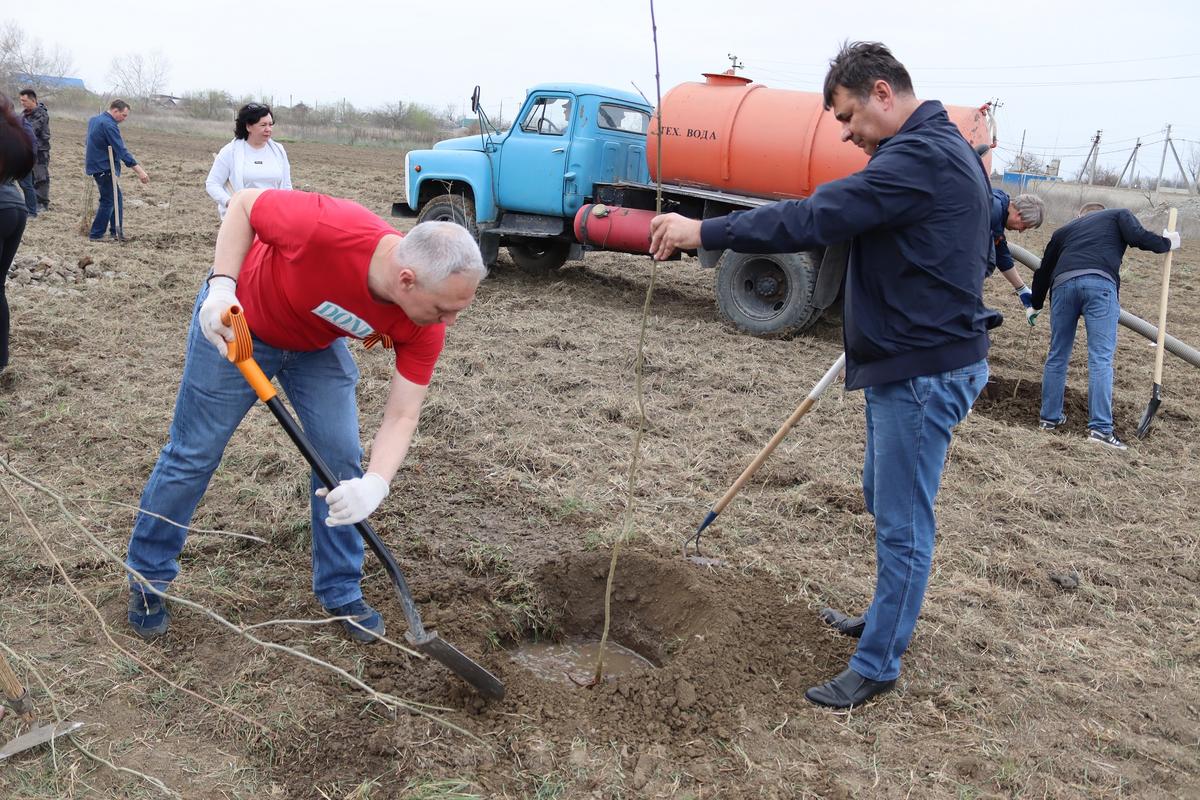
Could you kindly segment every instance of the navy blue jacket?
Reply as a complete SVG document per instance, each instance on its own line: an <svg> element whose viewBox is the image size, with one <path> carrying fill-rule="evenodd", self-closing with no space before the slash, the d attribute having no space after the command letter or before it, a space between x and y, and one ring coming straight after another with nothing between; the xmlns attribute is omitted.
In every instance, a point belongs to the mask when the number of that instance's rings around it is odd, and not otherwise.
<svg viewBox="0 0 1200 800"><path fill-rule="evenodd" d="M995 250L995 258L994 267L998 268L1001 273L1013 268L1015 264L1007 244L1005 224L1008 216L1010 203L1009 195L1001 190L992 188L992 205L990 223L992 237ZM991 274L993 266L989 266L987 274Z"/></svg>
<svg viewBox="0 0 1200 800"><path fill-rule="evenodd" d="M846 387L856 389L960 368L986 357L988 348L987 324L999 315L983 307L982 286L992 250L989 222L991 207L990 187L980 160L938 101L923 102L894 136L882 140L864 170L820 187L809 199L782 201L702 222L703 247L751 253L794 252L851 240L850 258L844 285L843 334L847 359Z"/></svg>
<svg viewBox="0 0 1200 800"><path fill-rule="evenodd" d="M1055 232L1045 250L1040 266L1034 275L1032 285L1032 304L1034 309L1041 309L1056 275L1079 270L1100 270L1112 279L1119 291L1120 281L1119 270L1127 245L1157 253L1166 253L1170 248L1169 240L1146 230L1128 209L1109 209L1089 213L1066 224Z"/></svg>
<svg viewBox="0 0 1200 800"><path fill-rule="evenodd" d="M85 172L88 176L110 172L107 149L110 145L113 149L117 175L121 174L121 162L130 167L136 166L137 162L125 146L116 120L107 112L103 112L89 119L86 139Z"/></svg>

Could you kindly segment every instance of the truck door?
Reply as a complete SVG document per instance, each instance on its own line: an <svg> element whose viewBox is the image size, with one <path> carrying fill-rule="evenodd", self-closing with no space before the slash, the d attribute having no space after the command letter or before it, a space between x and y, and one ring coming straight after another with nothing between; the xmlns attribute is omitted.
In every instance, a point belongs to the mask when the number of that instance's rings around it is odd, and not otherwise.
<svg viewBox="0 0 1200 800"><path fill-rule="evenodd" d="M540 95L532 98L503 144L499 175L499 204L504 210L558 216L564 213L565 172L572 140L573 119L577 111L577 104L571 96Z"/></svg>

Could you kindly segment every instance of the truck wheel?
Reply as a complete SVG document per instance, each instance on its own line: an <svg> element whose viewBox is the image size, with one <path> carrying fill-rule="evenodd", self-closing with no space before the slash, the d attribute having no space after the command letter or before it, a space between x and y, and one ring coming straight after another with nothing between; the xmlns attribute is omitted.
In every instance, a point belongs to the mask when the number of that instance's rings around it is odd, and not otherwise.
<svg viewBox="0 0 1200 800"><path fill-rule="evenodd" d="M528 274L538 276L548 276L563 265L566 261L570 251L570 242L560 239L543 239L539 240L530 240L520 244L510 244L507 249L517 267Z"/></svg>
<svg viewBox="0 0 1200 800"><path fill-rule="evenodd" d="M782 254L744 254L726 251L717 267L716 289L718 309L725 319L740 330L757 335L795 333L803 330L816 321L822 311L812 303L819 261L809 252Z"/></svg>
<svg viewBox="0 0 1200 800"><path fill-rule="evenodd" d="M431 199L423 206L417 218L417 224L429 221L449 221L466 228L481 246L485 267L493 265L498 251L493 236L490 248L481 239L476 219L475 207L472 200L462 195L446 194Z"/></svg>

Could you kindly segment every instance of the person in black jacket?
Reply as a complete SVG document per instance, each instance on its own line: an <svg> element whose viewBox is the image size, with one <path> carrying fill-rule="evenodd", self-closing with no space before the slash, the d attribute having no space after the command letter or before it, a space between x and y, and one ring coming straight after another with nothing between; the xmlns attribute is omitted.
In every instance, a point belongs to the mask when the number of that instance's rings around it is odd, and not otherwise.
<svg viewBox="0 0 1200 800"><path fill-rule="evenodd" d="M34 146L8 97L0 92L0 390L8 385L10 377L2 375L9 364L9 309L5 292L6 277L24 233L28 213L25 197L17 181L32 171L36 158Z"/></svg>
<svg viewBox="0 0 1200 800"><path fill-rule="evenodd" d="M754 253L794 252L850 240L850 258L845 278L843 320L847 388L866 390L866 437L863 484L866 507L875 516L877 583L874 597L864 616L856 618L826 608L821 615L839 631L860 638L848 668L825 684L809 689L805 697L820 705L841 708L858 705L895 686L902 656L911 640L929 577L936 530L934 505L951 436L987 382L988 327L999 315L983 306L982 286L992 254L990 186L981 161L938 101L919 101L906 70L882 43L844 44L825 77L824 102L842 125L842 138L863 149L871 158L862 172L820 186L809 199L781 201L701 222L670 213L652 222L651 253L663 260L679 249L704 248Z"/></svg>
<svg viewBox="0 0 1200 800"><path fill-rule="evenodd" d="M1128 245L1160 254L1181 246L1179 233L1165 231L1158 237L1141 226L1129 209L1106 209L1098 203L1085 204L1078 217L1053 233L1033 280L1031 307L1042 310L1048 291L1051 295L1051 338L1043 375L1040 426L1044 431L1058 428L1066 421L1063 408L1067 370L1079 319L1082 315L1087 330L1088 368L1089 440L1121 451L1127 447L1113 432L1112 409L1112 369L1120 311L1119 294L1121 261Z"/></svg>

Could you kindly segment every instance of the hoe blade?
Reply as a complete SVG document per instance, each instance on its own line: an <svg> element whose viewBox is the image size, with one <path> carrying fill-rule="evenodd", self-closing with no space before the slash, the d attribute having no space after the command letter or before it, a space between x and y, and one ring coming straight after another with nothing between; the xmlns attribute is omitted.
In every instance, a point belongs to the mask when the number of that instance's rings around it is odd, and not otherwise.
<svg viewBox="0 0 1200 800"><path fill-rule="evenodd" d="M464 654L451 644L438 636L437 632L426 632L423 638L419 639L410 632L406 633L405 639L420 652L438 661L476 689L480 695L488 699L498 700L504 697L505 688L502 682L484 668Z"/></svg>
<svg viewBox="0 0 1200 800"><path fill-rule="evenodd" d="M84 722L62 722L57 724L40 726L10 741L0 748L0 761L24 751L48 742L60 736L71 733L83 727Z"/></svg>

